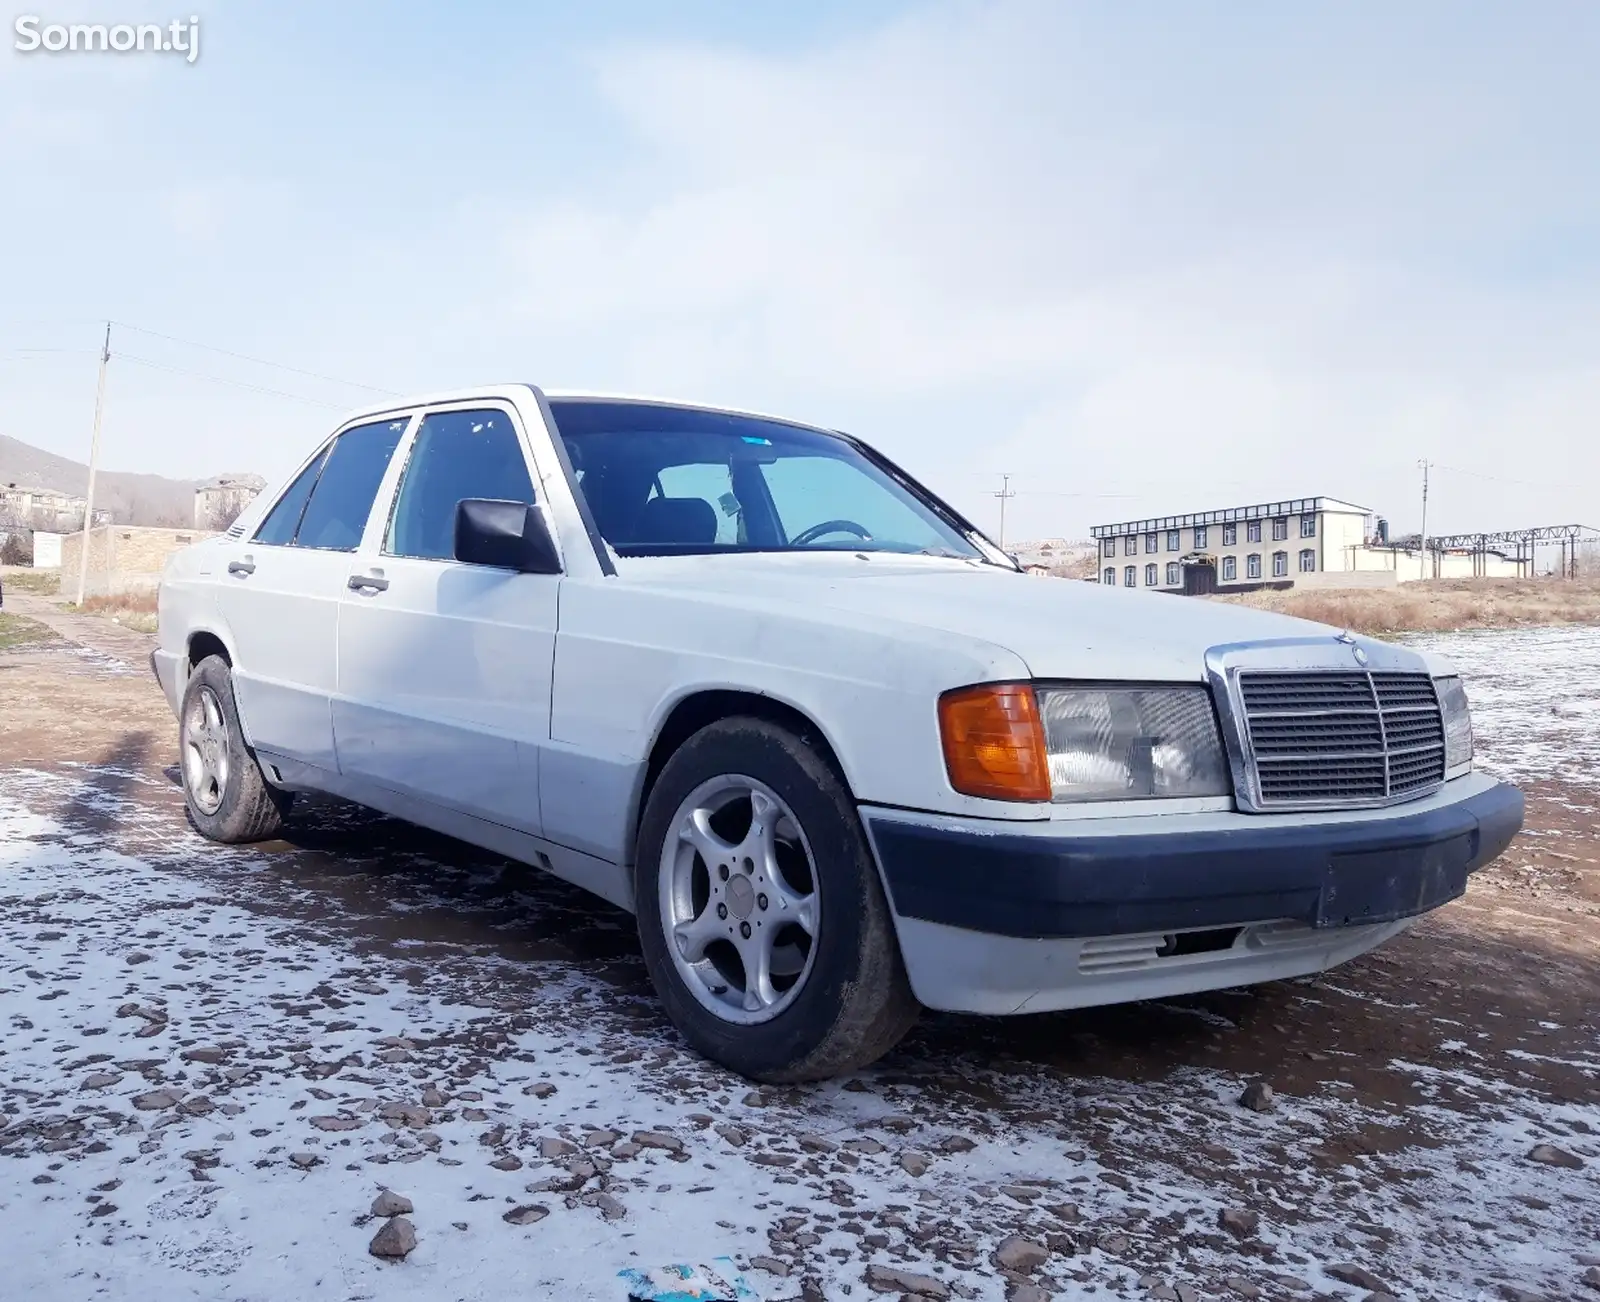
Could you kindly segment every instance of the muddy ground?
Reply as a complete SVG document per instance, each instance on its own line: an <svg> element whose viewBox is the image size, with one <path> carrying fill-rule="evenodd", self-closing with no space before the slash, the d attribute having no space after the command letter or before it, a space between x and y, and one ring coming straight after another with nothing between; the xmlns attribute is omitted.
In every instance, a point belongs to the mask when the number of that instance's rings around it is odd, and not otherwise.
<svg viewBox="0 0 1600 1302"><path fill-rule="evenodd" d="M1473 642L1464 657L1481 682L1480 757L1523 781L1528 829L1468 892L1377 952L1321 977L1129 1007L999 1020L928 1014L894 1054L854 1079L798 1089L755 1089L686 1051L654 1003L629 917L525 867L334 801L302 801L283 840L241 850L210 846L190 830L176 783L174 722L143 661L152 639L20 594L5 609L46 618L57 639L0 650L0 1252L19 1298L624 1298L620 1269L729 1256L759 1297L1204 1298L1600 1299L1600 783L1591 766L1547 763L1593 743L1584 711L1600 692L1600 629L1565 630L1535 702L1496 679L1496 643ZM400 1264L371 1257L371 1200L385 1187L411 1198L418 1247ZM1277 1092L1269 1111L1240 1107L1240 1091L1259 1080Z"/></svg>

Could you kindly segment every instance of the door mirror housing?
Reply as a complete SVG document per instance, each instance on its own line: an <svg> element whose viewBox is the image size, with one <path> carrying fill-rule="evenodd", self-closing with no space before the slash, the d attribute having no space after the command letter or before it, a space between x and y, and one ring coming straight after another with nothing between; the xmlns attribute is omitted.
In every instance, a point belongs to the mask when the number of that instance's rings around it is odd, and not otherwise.
<svg viewBox="0 0 1600 1302"><path fill-rule="evenodd" d="M555 544L537 507L524 502L490 499L463 499L457 502L454 531L454 557L459 561L539 574L558 574L561 568Z"/></svg>

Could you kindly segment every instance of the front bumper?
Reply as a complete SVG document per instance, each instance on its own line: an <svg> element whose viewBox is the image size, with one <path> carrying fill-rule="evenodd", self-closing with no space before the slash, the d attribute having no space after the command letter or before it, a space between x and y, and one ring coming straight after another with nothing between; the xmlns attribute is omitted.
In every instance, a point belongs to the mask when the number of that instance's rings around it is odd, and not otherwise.
<svg viewBox="0 0 1600 1302"><path fill-rule="evenodd" d="M991 1012L1104 1003L1300 974L1345 961L1405 927L1407 920L1464 894L1467 876L1499 855L1522 825L1523 797L1514 787L1472 774L1417 802L1385 809L1302 815L1158 814L1013 824L866 808L862 812L886 883L913 989L929 1006ZM1194 944L1172 943L1189 933L1203 933Z"/></svg>
<svg viewBox="0 0 1600 1302"><path fill-rule="evenodd" d="M151 670L175 715L180 709L182 692L185 685L185 676L183 670L183 657L163 650L158 647L150 653Z"/></svg>

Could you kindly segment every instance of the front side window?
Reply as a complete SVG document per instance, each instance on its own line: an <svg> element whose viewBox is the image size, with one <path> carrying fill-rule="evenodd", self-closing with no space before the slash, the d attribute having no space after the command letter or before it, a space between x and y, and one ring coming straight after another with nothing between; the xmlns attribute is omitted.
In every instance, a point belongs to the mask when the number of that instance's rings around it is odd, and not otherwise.
<svg viewBox="0 0 1600 1302"><path fill-rule="evenodd" d="M1222 560L1222 577L1224 581L1234 582L1237 577L1237 562L1235 556L1225 556Z"/></svg>
<svg viewBox="0 0 1600 1302"><path fill-rule="evenodd" d="M499 409L431 413L422 420L411 450L389 522L384 552L396 556L444 560L454 558L454 533L457 503L470 497L533 503L533 487L522 448L509 413Z"/></svg>
<svg viewBox="0 0 1600 1302"><path fill-rule="evenodd" d="M1313 549L1302 549L1299 554L1299 571L1304 572L1314 572L1316 568L1316 556Z"/></svg>
<svg viewBox="0 0 1600 1302"><path fill-rule="evenodd" d="M409 419L404 418L352 427L339 435L329 452L302 515L293 545L323 550L354 551L359 544L375 495Z"/></svg>
<svg viewBox="0 0 1600 1302"><path fill-rule="evenodd" d="M1180 565L1176 562L1168 562L1166 566L1166 584L1169 586L1176 586L1180 581Z"/></svg>
<svg viewBox="0 0 1600 1302"><path fill-rule="evenodd" d="M1273 554L1273 576L1278 577L1286 576L1288 572L1288 558L1286 552L1278 551Z"/></svg>
<svg viewBox="0 0 1600 1302"><path fill-rule="evenodd" d="M1150 587L1157 586L1157 565L1153 563L1145 565L1145 586Z"/></svg>
<svg viewBox="0 0 1600 1302"><path fill-rule="evenodd" d="M1261 540L1261 523L1258 519L1247 522L1247 541L1251 543L1259 543Z"/></svg>
<svg viewBox="0 0 1600 1302"><path fill-rule="evenodd" d="M1194 546L1196 550L1205 549L1208 545L1208 529L1205 527L1195 527L1193 531L1194 537Z"/></svg>
<svg viewBox="0 0 1600 1302"><path fill-rule="evenodd" d="M1287 539L1287 530L1288 522L1286 517L1273 518L1272 525L1272 539L1275 541Z"/></svg>
<svg viewBox="0 0 1600 1302"><path fill-rule="evenodd" d="M1311 538L1316 536L1316 518L1314 514L1300 516L1300 538Z"/></svg>
<svg viewBox="0 0 1600 1302"><path fill-rule="evenodd" d="M1237 528L1236 524L1231 523L1223 525L1222 540L1222 546L1232 546L1237 544Z"/></svg>
<svg viewBox="0 0 1600 1302"><path fill-rule="evenodd" d="M550 407L586 504L603 539L621 556L817 550L874 551L995 560L967 535L962 521L938 499L849 439L822 431L755 417L662 404L556 399Z"/></svg>
<svg viewBox="0 0 1600 1302"><path fill-rule="evenodd" d="M1252 553L1247 556L1247 579L1259 579L1262 573L1261 562L1261 557L1259 553Z"/></svg>
<svg viewBox="0 0 1600 1302"><path fill-rule="evenodd" d="M1130 588L1136 587L1137 573L1135 566L1130 565L1125 567L1124 574L1124 586Z"/></svg>
<svg viewBox="0 0 1600 1302"><path fill-rule="evenodd" d="M1103 577L1103 581L1106 586L1114 586L1116 581L1115 567L1108 567L1104 570Z"/></svg>
<svg viewBox="0 0 1600 1302"><path fill-rule="evenodd" d="M290 545L299 526L301 517L326 457L325 448L296 478L264 519L254 535L254 541L269 545Z"/></svg>

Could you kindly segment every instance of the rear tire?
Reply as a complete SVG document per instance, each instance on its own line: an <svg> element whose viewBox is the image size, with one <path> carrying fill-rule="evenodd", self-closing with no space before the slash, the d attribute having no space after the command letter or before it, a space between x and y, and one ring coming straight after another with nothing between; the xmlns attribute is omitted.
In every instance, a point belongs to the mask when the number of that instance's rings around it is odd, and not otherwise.
<svg viewBox="0 0 1600 1302"><path fill-rule="evenodd" d="M179 715L180 766L186 803L194 825L206 838L231 845L270 838L278 832L292 802L292 795L268 784L253 753L245 744L235 702L230 666L221 656L206 656L194 669L186 684Z"/></svg>
<svg viewBox="0 0 1600 1302"><path fill-rule="evenodd" d="M821 1080L859 1068L881 1057L908 1032L920 1010L907 980L879 875L850 793L835 772L804 739L784 727L756 718L733 718L711 724L690 738L665 764L647 800L637 846L635 877L637 918L646 967L672 1021L699 1053L749 1078L774 1084Z"/></svg>

